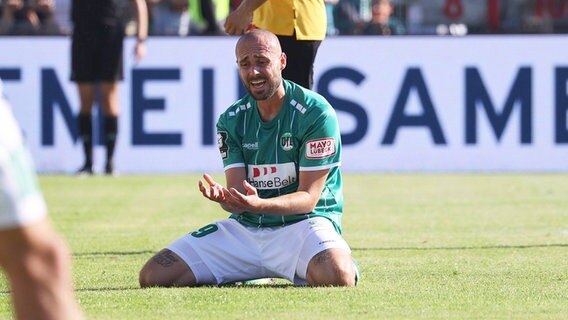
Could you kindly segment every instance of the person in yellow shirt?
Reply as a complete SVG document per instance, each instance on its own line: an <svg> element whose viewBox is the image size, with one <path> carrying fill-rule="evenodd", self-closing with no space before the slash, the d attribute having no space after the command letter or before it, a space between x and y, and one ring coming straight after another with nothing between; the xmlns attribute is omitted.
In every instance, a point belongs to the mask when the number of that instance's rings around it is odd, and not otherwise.
<svg viewBox="0 0 568 320"><path fill-rule="evenodd" d="M327 18L324 0L243 0L237 8L226 18L224 26L227 33L231 35L240 35L253 28L265 29L277 35L284 53L287 57L288 65L283 71L283 77L309 89L313 88L313 66L319 46L326 36Z"/></svg>

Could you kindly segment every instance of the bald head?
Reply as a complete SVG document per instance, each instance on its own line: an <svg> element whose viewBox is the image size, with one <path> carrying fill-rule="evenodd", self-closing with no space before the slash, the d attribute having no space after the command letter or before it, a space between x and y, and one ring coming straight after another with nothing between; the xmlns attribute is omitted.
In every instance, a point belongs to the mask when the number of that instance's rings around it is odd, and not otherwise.
<svg viewBox="0 0 568 320"><path fill-rule="evenodd" d="M282 71L286 66L286 56L282 51L278 38L272 33L265 30L256 29L241 36L237 43L235 51L239 74L244 86L257 101L264 101L273 98L280 99L284 94L284 89L282 85ZM275 95L278 91L279 95Z"/></svg>
<svg viewBox="0 0 568 320"><path fill-rule="evenodd" d="M282 52L279 40L274 34L269 31L260 29L255 29L242 35L239 39L236 46L236 55L238 59L239 53L243 48L258 47L263 49L271 53L275 54L279 56Z"/></svg>

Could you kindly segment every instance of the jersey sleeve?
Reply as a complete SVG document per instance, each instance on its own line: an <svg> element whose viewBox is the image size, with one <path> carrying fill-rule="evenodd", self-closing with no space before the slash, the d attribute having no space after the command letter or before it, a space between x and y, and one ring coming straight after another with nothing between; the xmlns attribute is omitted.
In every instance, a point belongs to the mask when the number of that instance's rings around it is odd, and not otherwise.
<svg viewBox="0 0 568 320"><path fill-rule="evenodd" d="M222 115L217 123L217 138L218 146L223 163L224 170L226 170L235 167L244 167L244 159L240 143L238 143L239 139L237 138L237 134L235 126L231 126L231 124L227 122L225 117Z"/></svg>
<svg viewBox="0 0 568 320"><path fill-rule="evenodd" d="M310 124L305 133L300 150L300 171L312 171L332 168L341 165L341 143L340 132L337 117L334 109L330 107L322 112L314 116L312 120L306 122Z"/></svg>

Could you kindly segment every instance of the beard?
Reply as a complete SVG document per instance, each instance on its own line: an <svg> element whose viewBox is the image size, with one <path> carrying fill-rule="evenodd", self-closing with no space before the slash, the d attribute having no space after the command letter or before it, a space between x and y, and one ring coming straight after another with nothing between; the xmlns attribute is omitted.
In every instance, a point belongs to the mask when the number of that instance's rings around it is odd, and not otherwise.
<svg viewBox="0 0 568 320"><path fill-rule="evenodd" d="M282 82L282 78L277 80L264 78L251 80L251 81L258 80L263 80L266 82L262 86L262 88L256 88L252 85L250 81L244 81L241 77L241 80L248 93L257 101L261 101L266 100L273 96L277 91L279 86Z"/></svg>

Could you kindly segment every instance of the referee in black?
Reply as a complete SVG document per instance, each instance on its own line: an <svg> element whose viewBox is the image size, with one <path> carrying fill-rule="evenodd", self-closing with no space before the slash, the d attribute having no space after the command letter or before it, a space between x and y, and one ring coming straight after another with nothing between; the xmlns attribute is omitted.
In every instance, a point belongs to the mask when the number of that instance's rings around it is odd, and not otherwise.
<svg viewBox="0 0 568 320"><path fill-rule="evenodd" d="M137 42L135 48L135 58L140 61L145 55L146 51L145 42L148 32L148 11L145 0L72 0L71 18L74 25L72 37L71 80L77 83L80 100L80 112L78 118L79 137L83 144L85 159L84 165L78 170L78 174L93 175L93 143L92 110L95 99L95 87L98 85L99 101L104 119L104 141L107 153L104 173L110 175L114 174L113 158L118 130L119 102L118 84L123 78L123 42L125 35L126 22L131 3L133 3L137 26Z"/></svg>

